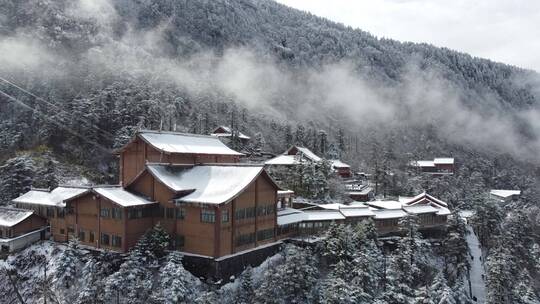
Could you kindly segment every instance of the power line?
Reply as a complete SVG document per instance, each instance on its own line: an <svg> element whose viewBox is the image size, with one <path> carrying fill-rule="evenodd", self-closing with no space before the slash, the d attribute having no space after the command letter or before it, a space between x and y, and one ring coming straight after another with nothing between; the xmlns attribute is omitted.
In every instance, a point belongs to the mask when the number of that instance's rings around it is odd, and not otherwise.
<svg viewBox="0 0 540 304"><path fill-rule="evenodd" d="M111 149L107 148L96 142L89 139L75 131L69 128L57 121L47 116L47 114L35 109L23 102L16 98L1 90L0 89L0 94L15 102L17 104L27 109L38 112L42 116L49 121L54 124L58 127L66 131L72 135L77 137L81 139L87 143L91 144L103 150L104 152L111 153Z"/></svg>
<svg viewBox="0 0 540 304"><path fill-rule="evenodd" d="M33 97L37 100L41 101L52 107L69 115L71 115L71 113L70 113L58 106L38 96L27 90L0 76L0 80L1 80L7 83L21 91ZM96 130L106 135L109 139L114 140L115 136L109 132L100 128L94 124L82 117L79 117L74 119L79 119L84 122L86 123Z"/></svg>

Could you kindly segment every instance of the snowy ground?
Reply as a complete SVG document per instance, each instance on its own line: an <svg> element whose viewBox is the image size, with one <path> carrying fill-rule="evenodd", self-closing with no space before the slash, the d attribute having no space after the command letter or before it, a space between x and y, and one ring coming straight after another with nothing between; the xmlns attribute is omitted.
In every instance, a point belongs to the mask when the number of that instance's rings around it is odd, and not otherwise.
<svg viewBox="0 0 540 304"><path fill-rule="evenodd" d="M478 303L485 303L485 285L484 278L485 272L483 263L482 258L482 253L479 241L471 226L467 226L468 232L469 232L466 238L469 248L470 255L472 256L470 273L470 279L472 294L473 297L476 297Z"/></svg>

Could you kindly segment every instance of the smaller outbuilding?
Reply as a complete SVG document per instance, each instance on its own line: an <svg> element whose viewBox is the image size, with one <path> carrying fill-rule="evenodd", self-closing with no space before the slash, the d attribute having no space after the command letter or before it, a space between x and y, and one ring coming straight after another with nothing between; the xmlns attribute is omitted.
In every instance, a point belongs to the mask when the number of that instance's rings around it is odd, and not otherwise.
<svg viewBox="0 0 540 304"><path fill-rule="evenodd" d="M13 208L0 207L0 244L2 252L11 252L23 248L32 243L45 238L45 232L47 224L46 219L37 215L32 211L28 210Z"/></svg>
<svg viewBox="0 0 540 304"><path fill-rule="evenodd" d="M490 198L501 202L510 202L519 198L521 194L521 190L510 190L494 189L490 191Z"/></svg>

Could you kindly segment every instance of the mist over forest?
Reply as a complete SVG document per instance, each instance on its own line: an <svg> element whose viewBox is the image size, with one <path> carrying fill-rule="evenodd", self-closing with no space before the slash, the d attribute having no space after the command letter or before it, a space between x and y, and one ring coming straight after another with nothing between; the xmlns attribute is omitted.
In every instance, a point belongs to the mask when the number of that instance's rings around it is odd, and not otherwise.
<svg viewBox="0 0 540 304"><path fill-rule="evenodd" d="M532 300L512 303L537 304L540 287L539 245L540 193L540 79L539 73L427 44L402 42L383 38L266 0L0 0L0 206L33 187L48 188L60 184L97 184L118 182L118 163L114 151L126 144L138 129L169 130L208 135L217 125L233 125L255 141L235 148L249 154L255 152L281 153L294 144L305 146L324 158L344 160L359 172L368 172L379 187L378 197L412 196L425 190L448 203L451 209L473 209L485 218L477 217L473 223L487 232L480 241L491 257L491 274L504 273L504 279L488 281L489 290L503 289L517 298L524 293ZM435 303L468 303L463 278L467 253L444 251L464 244L465 224L458 221L451 224L454 239L443 241L439 247L418 249L422 256L413 279L394 269L394 276L413 281L408 288L430 293L425 281L436 281L438 290L452 290L460 300ZM290 247L281 257L275 258L279 276L298 270L300 282L304 270L310 277L299 304L316 292L318 279L343 275L345 264L319 270L320 261L312 261L312 252ZM455 157L459 174L434 180L407 170L411 160ZM493 206L484 202L488 189L520 189L523 194L520 200L507 206ZM370 244L362 255L381 267L376 239L355 229L361 244ZM185 280L210 303L220 293L188 274ZM351 231L333 227L329 240L343 245ZM442 259L448 258L457 271L441 274L437 271ZM261 274L253 284L269 288L279 283ZM317 253L337 260L358 259L358 255L339 257L325 250ZM288 259L288 255L305 257L307 265L295 266L299 257ZM165 265L160 256L151 272ZM515 281L519 289L510 292L508 281ZM171 257L169 271L181 263ZM35 253L24 252L14 263ZM369 268L372 276L380 276L380 270ZM47 246L47 255L61 254ZM113 273L99 273L98 282ZM259 297L272 298L267 288ZM376 291L368 299L381 299ZM118 268L123 259L110 262ZM323 195L316 200L337 199Z"/></svg>

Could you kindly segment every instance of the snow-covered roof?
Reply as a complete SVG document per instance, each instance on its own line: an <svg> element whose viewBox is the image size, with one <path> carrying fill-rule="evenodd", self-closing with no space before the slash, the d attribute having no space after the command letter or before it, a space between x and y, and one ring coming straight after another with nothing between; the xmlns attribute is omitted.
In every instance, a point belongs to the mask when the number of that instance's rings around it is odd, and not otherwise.
<svg viewBox="0 0 540 304"><path fill-rule="evenodd" d="M152 146L161 151L168 153L206 154L219 155L243 155L243 154L233 150L228 147L215 136L211 136L173 132L142 131L137 134L140 138Z"/></svg>
<svg viewBox="0 0 540 304"><path fill-rule="evenodd" d="M516 195L520 195L522 191L518 190L506 190L498 189L494 189L490 191L490 194L493 195L503 198L507 198Z"/></svg>
<svg viewBox="0 0 540 304"><path fill-rule="evenodd" d="M434 161L422 160L417 160L419 161L414 161L413 164L414 166L423 167L435 167L435 165Z"/></svg>
<svg viewBox="0 0 540 304"><path fill-rule="evenodd" d="M277 193L279 195L283 195L294 194L294 191L290 190L278 190Z"/></svg>
<svg viewBox="0 0 540 304"><path fill-rule="evenodd" d="M355 207L357 208L351 207L347 207L349 208L345 208L338 210L346 217L362 217L375 216L374 212L369 208L365 207Z"/></svg>
<svg viewBox="0 0 540 304"><path fill-rule="evenodd" d="M155 204L155 203L125 190L121 187L97 187L92 189L98 194L106 198L123 207L127 207L148 205Z"/></svg>
<svg viewBox="0 0 540 304"><path fill-rule="evenodd" d="M290 208L286 208L286 209L278 211L277 222L279 226L296 223L303 222L306 217L304 212L303 211Z"/></svg>
<svg viewBox="0 0 540 304"><path fill-rule="evenodd" d="M204 165L189 167L183 166L175 167L177 166L154 165L150 164L146 167L152 175L170 189L176 192L188 192L190 193L176 200L179 202L218 204L225 203L233 199L254 181L264 170L262 166L220 165Z"/></svg>
<svg viewBox="0 0 540 304"><path fill-rule="evenodd" d="M372 209L372 211L375 215L375 219L387 219L400 218L404 217L408 214L407 213L401 209Z"/></svg>
<svg viewBox="0 0 540 304"><path fill-rule="evenodd" d="M16 225L29 217L33 214L33 211L26 210L22 209L10 208L0 207L0 226L5 227L12 227Z"/></svg>
<svg viewBox="0 0 540 304"><path fill-rule="evenodd" d="M220 126L216 128L215 128L213 132L210 134L211 136L224 137L231 137L232 135L232 131L230 127L224 126ZM239 138L249 140L250 138L250 137L241 132L237 131L238 132L238 136ZM222 133L216 132L220 129L222 129L226 132Z"/></svg>
<svg viewBox="0 0 540 304"><path fill-rule="evenodd" d="M364 187L363 189L359 190L349 191L348 194L351 195L366 195L373 191L374 190L370 187Z"/></svg>
<svg viewBox="0 0 540 304"><path fill-rule="evenodd" d="M322 208L326 210L339 210L339 209L348 207L347 205L338 203L333 203L329 204L318 204L317 206Z"/></svg>
<svg viewBox="0 0 540 304"><path fill-rule="evenodd" d="M398 201L392 201L388 200L390 201L373 201L365 202L365 204L379 209L401 209L402 207L402 203Z"/></svg>
<svg viewBox="0 0 540 304"><path fill-rule="evenodd" d="M408 205L413 205L415 204L424 203L426 200L442 207L447 207L448 205L447 203L430 195L425 192L422 193L412 198L408 201L403 201L403 204Z"/></svg>
<svg viewBox="0 0 540 304"><path fill-rule="evenodd" d="M435 163L433 164L454 164L454 158L435 158L433 162Z"/></svg>
<svg viewBox="0 0 540 304"><path fill-rule="evenodd" d="M350 165L349 165L345 163L340 160L330 160L331 164L333 168L350 168Z"/></svg>
<svg viewBox="0 0 540 304"><path fill-rule="evenodd" d="M290 147L289 151L293 149L294 148L298 149L301 154L314 162L319 162L323 160L309 149L304 147L295 146L291 148Z"/></svg>
<svg viewBox="0 0 540 304"><path fill-rule="evenodd" d="M90 190L88 187L65 187L61 186L56 188L50 192L46 190L31 190L19 197L12 200L14 203L40 205L59 207L65 207L65 201L78 196Z"/></svg>
<svg viewBox="0 0 540 304"><path fill-rule="evenodd" d="M264 163L267 165L296 165L300 163L298 157L295 155L279 155L267 161Z"/></svg>
<svg viewBox="0 0 540 304"><path fill-rule="evenodd" d="M443 216L448 215L452 214L451 213L449 209L445 207L442 207L438 209L437 215Z"/></svg>
<svg viewBox="0 0 540 304"><path fill-rule="evenodd" d="M440 208L436 208L430 205L424 204L420 204L422 205L403 206L403 211L404 209L407 213L416 214L436 213L440 210L438 209Z"/></svg>
<svg viewBox="0 0 540 304"><path fill-rule="evenodd" d="M366 208L368 207L365 203L356 201L353 201L349 203L349 206L353 207L357 207L359 208L361 207Z"/></svg>
<svg viewBox="0 0 540 304"><path fill-rule="evenodd" d="M336 210L305 210L307 211L303 211L305 216L304 222L305 221L324 221L343 220L346 218L345 217L340 211Z"/></svg>

